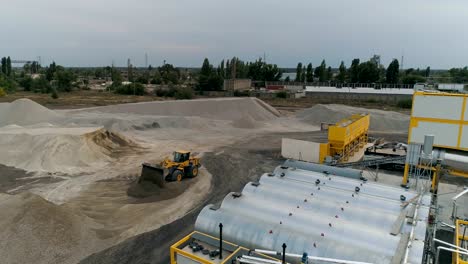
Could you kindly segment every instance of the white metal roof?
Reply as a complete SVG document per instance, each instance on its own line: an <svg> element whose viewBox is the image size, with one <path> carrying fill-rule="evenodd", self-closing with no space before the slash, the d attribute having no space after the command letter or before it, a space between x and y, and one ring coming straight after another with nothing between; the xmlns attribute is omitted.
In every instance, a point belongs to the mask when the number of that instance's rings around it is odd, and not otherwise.
<svg viewBox="0 0 468 264"><path fill-rule="evenodd" d="M224 224L223 239L250 248L257 248L280 251L283 243L287 243L287 252L299 254L306 252L311 256L333 258L374 263L391 263L404 233L411 233L412 225L399 215L406 215L412 205L402 210L400 196L404 195L407 201L416 196L416 192L369 182L298 169L277 167L274 174L264 174L258 184L247 183L240 197L232 193L225 198L219 208L214 211L212 205L205 206L196 220L195 230L217 236L219 222ZM412 244L409 250L408 263L421 263L423 252L427 218L429 213L430 195L422 195L421 204L417 210L417 219ZM397 229L397 235L390 234L400 222L402 227ZM403 249L407 247L405 242ZM321 182L316 184L317 179Z"/></svg>

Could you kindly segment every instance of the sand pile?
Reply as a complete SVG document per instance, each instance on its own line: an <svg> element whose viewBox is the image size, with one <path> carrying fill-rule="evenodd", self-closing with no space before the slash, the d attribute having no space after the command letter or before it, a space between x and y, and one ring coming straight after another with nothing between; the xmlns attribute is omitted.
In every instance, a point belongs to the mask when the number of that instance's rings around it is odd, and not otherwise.
<svg viewBox="0 0 468 264"><path fill-rule="evenodd" d="M29 128L25 129L2 129L0 132L0 163L29 171L39 171L54 172L73 173L91 171L96 168L104 166L113 160L113 154L129 148L136 147L135 143L119 134L108 131L104 129L88 128L38 128L36 129Z"/></svg>
<svg viewBox="0 0 468 264"><path fill-rule="evenodd" d="M304 122L315 125L320 125L321 122L334 123L353 114L360 113L369 113L371 118L370 125L370 130L377 131L407 132L409 125L409 121L410 117L407 115L391 111L387 111L354 107L335 104L324 105L320 104L304 110L297 113L297 117Z"/></svg>
<svg viewBox="0 0 468 264"><path fill-rule="evenodd" d="M0 126L4 126L14 124L23 126L26 125L31 125L44 122L51 122L59 120L63 117L61 114L55 112L32 101L28 99L19 99L11 103L2 104L0 114Z"/></svg>
<svg viewBox="0 0 468 264"><path fill-rule="evenodd" d="M257 98L216 98L214 99L204 99L188 100L168 101L148 102L127 104L115 105L70 111L70 112L91 111L96 111L104 113L121 113L158 116L194 116L218 120L228 120L232 121L247 118L257 121L265 121L274 119L280 115L277 110Z"/></svg>
<svg viewBox="0 0 468 264"><path fill-rule="evenodd" d="M93 221L84 215L62 206L55 205L45 200L39 196L29 193L24 193L17 195L10 195L0 194L0 254L2 263L77 263L82 255L99 249L96 237L92 228L96 226Z"/></svg>

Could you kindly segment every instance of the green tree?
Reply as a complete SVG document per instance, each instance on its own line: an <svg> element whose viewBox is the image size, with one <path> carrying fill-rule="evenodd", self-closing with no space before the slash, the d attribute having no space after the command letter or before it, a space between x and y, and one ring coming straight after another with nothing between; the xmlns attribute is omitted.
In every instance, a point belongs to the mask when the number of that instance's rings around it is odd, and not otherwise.
<svg viewBox="0 0 468 264"><path fill-rule="evenodd" d="M225 65L224 60L222 60L218 68L218 75L224 79L226 77L225 72Z"/></svg>
<svg viewBox="0 0 468 264"><path fill-rule="evenodd" d="M359 68L360 60L356 58L357 59L353 59L350 67L349 72L350 81L353 83L357 83L359 80Z"/></svg>
<svg viewBox="0 0 468 264"><path fill-rule="evenodd" d="M11 76L12 72L12 70L11 59L9 55L6 60L6 74L7 76Z"/></svg>
<svg viewBox="0 0 468 264"><path fill-rule="evenodd" d="M203 91L222 90L223 80L213 69L213 67L209 62L209 61L206 57L203 62L199 75L197 88L201 91ZM234 72L234 69L230 69L233 70Z"/></svg>
<svg viewBox="0 0 468 264"><path fill-rule="evenodd" d="M44 93L48 93L52 91L52 88L49 81L43 76L40 76L40 77L33 79L31 85L31 91L36 92Z"/></svg>
<svg viewBox="0 0 468 264"><path fill-rule="evenodd" d="M306 74L306 81L309 82L313 82L313 68L312 63L310 63L307 65Z"/></svg>
<svg viewBox="0 0 468 264"><path fill-rule="evenodd" d="M425 76L427 79L430 75L431 70L429 66L428 66L425 71Z"/></svg>
<svg viewBox="0 0 468 264"><path fill-rule="evenodd" d="M202 65L200 73L200 75L204 76L208 76L212 74L212 67L209 62L208 58L205 58Z"/></svg>
<svg viewBox="0 0 468 264"><path fill-rule="evenodd" d="M307 79L306 72L306 66L303 66L301 78L301 82L306 82L306 77Z"/></svg>
<svg viewBox="0 0 468 264"><path fill-rule="evenodd" d="M37 74L39 72L40 66L38 63L39 62L33 61L31 65L31 73L33 74Z"/></svg>
<svg viewBox="0 0 468 264"><path fill-rule="evenodd" d="M72 71L65 69L62 67L60 67L55 74L56 75L55 77L57 81L57 90L59 91L63 91L70 92L72 89L73 82L76 80L76 76L74 75Z"/></svg>
<svg viewBox="0 0 468 264"><path fill-rule="evenodd" d="M111 79L113 83L112 85L114 86L118 86L122 84L123 79L119 70L115 68L114 67L111 71Z"/></svg>
<svg viewBox="0 0 468 264"><path fill-rule="evenodd" d="M302 73L303 68L302 64L300 61L297 65L296 72L296 76L295 80L296 82L300 82L302 80L302 76L303 72Z"/></svg>
<svg viewBox="0 0 468 264"><path fill-rule="evenodd" d="M94 74L95 78L100 79L104 77L105 75L104 73L105 69L101 68L97 68L94 70Z"/></svg>
<svg viewBox="0 0 468 264"><path fill-rule="evenodd" d="M20 80L19 85L26 91L31 91L33 80L30 76L26 76Z"/></svg>
<svg viewBox="0 0 468 264"><path fill-rule="evenodd" d="M413 74L405 74L407 75L403 76L401 80L403 84L408 84L413 85L417 83L425 82L425 78L419 75Z"/></svg>
<svg viewBox="0 0 468 264"><path fill-rule="evenodd" d="M1 72L6 75L7 73L7 61L6 57L2 57L1 62Z"/></svg>
<svg viewBox="0 0 468 264"><path fill-rule="evenodd" d="M368 61L359 65L359 71L358 76L359 82L364 83L373 83L378 81L380 76L380 71L377 65L372 61Z"/></svg>
<svg viewBox="0 0 468 264"><path fill-rule="evenodd" d="M397 59L394 59L389 65L386 72L386 82L389 83L398 83L399 79L399 63Z"/></svg>
<svg viewBox="0 0 468 264"><path fill-rule="evenodd" d="M49 65L49 66L46 70L46 78L48 81L52 81L54 77L55 72L57 71L57 67L55 62L54 62Z"/></svg>
<svg viewBox="0 0 468 264"><path fill-rule="evenodd" d="M341 60L341 63L339 67L339 71L337 76L337 80L342 83L344 83L346 79L346 74L347 70L345 65L343 60L342 62Z"/></svg>
<svg viewBox="0 0 468 264"><path fill-rule="evenodd" d="M290 76L287 76L284 80L284 82L290 82Z"/></svg>
<svg viewBox="0 0 468 264"><path fill-rule="evenodd" d="M324 82L328 80L328 76L326 63L323 59L319 67L316 68L314 72L315 76L319 78L319 82Z"/></svg>

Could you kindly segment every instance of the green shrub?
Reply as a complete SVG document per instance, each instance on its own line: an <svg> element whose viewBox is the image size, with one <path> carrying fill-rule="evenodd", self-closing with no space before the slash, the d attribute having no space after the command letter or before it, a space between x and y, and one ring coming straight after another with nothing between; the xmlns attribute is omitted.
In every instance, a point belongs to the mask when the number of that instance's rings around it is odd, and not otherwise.
<svg viewBox="0 0 468 264"><path fill-rule="evenodd" d="M397 106L401 108L410 109L412 108L412 99L405 99L401 100L397 102Z"/></svg>
<svg viewBox="0 0 468 264"><path fill-rule="evenodd" d="M236 97L249 97L250 95L249 91L243 91L235 90L233 94Z"/></svg>
<svg viewBox="0 0 468 264"><path fill-rule="evenodd" d="M2 88L0 88L0 97L2 97L6 96L6 93L4 89Z"/></svg>
<svg viewBox="0 0 468 264"><path fill-rule="evenodd" d="M280 91L276 93L276 97L279 98L283 98L283 99L287 98L288 95L286 91Z"/></svg>
<svg viewBox="0 0 468 264"><path fill-rule="evenodd" d="M52 98L54 99L58 99L59 97L56 89L53 89L51 95Z"/></svg>
<svg viewBox="0 0 468 264"><path fill-rule="evenodd" d="M184 88L180 88L176 89L174 97L179 100L182 99L192 99L194 95L192 89L186 87Z"/></svg>
<svg viewBox="0 0 468 264"><path fill-rule="evenodd" d="M49 82L44 76L39 76L41 77L32 80L30 90L36 93L48 93L52 92L52 88Z"/></svg>
<svg viewBox="0 0 468 264"><path fill-rule="evenodd" d="M118 85L114 86L114 89L115 93L129 95L144 95L145 93L145 89L143 85L139 83L131 83L133 84L123 85Z"/></svg>
<svg viewBox="0 0 468 264"><path fill-rule="evenodd" d="M371 98L364 101L367 103L376 103L379 101L375 100L377 99Z"/></svg>

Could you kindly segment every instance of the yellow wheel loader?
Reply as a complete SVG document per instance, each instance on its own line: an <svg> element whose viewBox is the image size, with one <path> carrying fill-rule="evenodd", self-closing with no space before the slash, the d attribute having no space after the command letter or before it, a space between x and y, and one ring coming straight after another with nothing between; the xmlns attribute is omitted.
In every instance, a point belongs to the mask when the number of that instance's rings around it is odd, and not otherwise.
<svg viewBox="0 0 468 264"><path fill-rule="evenodd" d="M173 153L173 158L171 161L168 157L159 164L155 164L143 163L141 176L139 182L147 180L147 181L151 181L163 188L165 181L180 181L184 178L192 178L198 176L200 164L200 158L192 157L190 152L181 150Z"/></svg>

